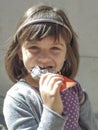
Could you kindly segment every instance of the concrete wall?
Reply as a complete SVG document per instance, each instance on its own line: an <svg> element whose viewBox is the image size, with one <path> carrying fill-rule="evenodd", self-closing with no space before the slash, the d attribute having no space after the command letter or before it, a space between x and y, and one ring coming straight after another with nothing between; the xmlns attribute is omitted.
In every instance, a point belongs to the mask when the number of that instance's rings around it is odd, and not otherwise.
<svg viewBox="0 0 98 130"><path fill-rule="evenodd" d="M69 18L73 26L79 37L78 41L79 41L80 61L80 67L76 78L86 90L88 93L90 97L93 108L95 113L98 113L98 87L98 0L49 0L0 0L0 96L5 96L7 90L11 87L12 83L8 78L5 72L4 65L4 60L5 50L7 46L7 42L9 38L14 31L16 24L18 20L23 14L23 12L33 5L36 4L40 3L44 3L49 5L53 5L64 9L68 15Z"/></svg>

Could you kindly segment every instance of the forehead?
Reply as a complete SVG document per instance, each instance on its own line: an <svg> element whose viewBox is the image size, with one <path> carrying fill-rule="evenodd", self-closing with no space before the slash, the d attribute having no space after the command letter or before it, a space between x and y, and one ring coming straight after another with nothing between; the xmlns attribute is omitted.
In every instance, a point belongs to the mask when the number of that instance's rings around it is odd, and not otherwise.
<svg viewBox="0 0 98 130"><path fill-rule="evenodd" d="M66 43L65 39L62 37L60 35L58 39L57 37L57 39L52 36L48 36L44 38L39 40L31 41L25 41L24 43L27 45L37 44L38 45L47 45L45 44L50 45L59 45L64 46Z"/></svg>

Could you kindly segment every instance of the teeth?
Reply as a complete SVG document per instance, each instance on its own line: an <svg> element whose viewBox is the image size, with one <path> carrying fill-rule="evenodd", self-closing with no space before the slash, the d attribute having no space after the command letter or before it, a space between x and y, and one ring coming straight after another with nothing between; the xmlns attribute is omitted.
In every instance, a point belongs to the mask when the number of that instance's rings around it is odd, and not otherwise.
<svg viewBox="0 0 98 130"><path fill-rule="evenodd" d="M53 67L51 66L47 66L49 67L38 67L42 70L45 69L49 69Z"/></svg>

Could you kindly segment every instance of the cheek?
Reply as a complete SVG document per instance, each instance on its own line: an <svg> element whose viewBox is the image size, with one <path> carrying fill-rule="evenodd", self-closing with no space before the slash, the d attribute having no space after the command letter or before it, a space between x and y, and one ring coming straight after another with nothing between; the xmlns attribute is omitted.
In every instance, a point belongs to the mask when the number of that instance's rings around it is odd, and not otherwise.
<svg viewBox="0 0 98 130"><path fill-rule="evenodd" d="M63 55L57 59L56 60L56 61L58 65L58 69L61 70L63 66L65 61L66 61L66 59L65 55Z"/></svg>
<svg viewBox="0 0 98 130"><path fill-rule="evenodd" d="M30 53L26 51L25 51L22 56L22 58L25 68L29 71L30 70L32 66L31 67L32 63L32 62L34 58L34 56Z"/></svg>
<svg viewBox="0 0 98 130"><path fill-rule="evenodd" d="M30 59L31 57L31 55L26 51L24 52L23 53L22 58L24 62Z"/></svg>
<svg viewBox="0 0 98 130"><path fill-rule="evenodd" d="M60 70L62 68L65 61L65 59L63 59L59 62Z"/></svg>

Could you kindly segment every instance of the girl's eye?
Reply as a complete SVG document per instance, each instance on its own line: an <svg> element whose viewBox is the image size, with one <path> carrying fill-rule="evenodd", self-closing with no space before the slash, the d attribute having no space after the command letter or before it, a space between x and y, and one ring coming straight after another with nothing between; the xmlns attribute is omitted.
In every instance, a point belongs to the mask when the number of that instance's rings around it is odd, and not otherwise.
<svg viewBox="0 0 98 130"><path fill-rule="evenodd" d="M36 46L33 46L29 48L33 51L36 52L40 49Z"/></svg>
<svg viewBox="0 0 98 130"><path fill-rule="evenodd" d="M51 50L59 51L61 49L58 47L52 47Z"/></svg>
<svg viewBox="0 0 98 130"><path fill-rule="evenodd" d="M32 46L31 49L38 49L38 47L36 46Z"/></svg>

